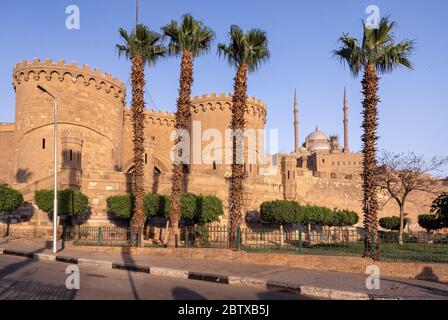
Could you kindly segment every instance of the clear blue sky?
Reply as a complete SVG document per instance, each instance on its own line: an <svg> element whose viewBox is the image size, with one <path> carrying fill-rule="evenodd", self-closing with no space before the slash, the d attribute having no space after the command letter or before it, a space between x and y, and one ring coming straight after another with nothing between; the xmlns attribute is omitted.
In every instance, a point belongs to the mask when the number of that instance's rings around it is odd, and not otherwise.
<svg viewBox="0 0 448 320"><path fill-rule="evenodd" d="M301 142L316 126L327 134L338 133L342 138L342 89L347 86L350 108L350 140L352 151L361 149L361 95L360 80L353 78L330 52L337 47L337 39L342 32L348 32L361 38L361 19L366 18L365 9L370 3L379 6L382 15L389 15L398 23L397 38L414 38L418 44L413 59L416 71L401 70L381 78L380 94L382 101L380 108L379 148L395 151L414 151L418 154L447 156L448 122L448 37L446 31L448 16L448 2L444 0L417 1L401 0L388 1L382 0L325 0L309 1L287 0L270 1L258 0L228 0L222 1L200 0L169 0L159 1L141 0L141 21L155 30L186 13L191 13L216 31L218 42L225 42L230 24L237 24L246 29L257 27L268 31L272 60L249 78L249 94L265 101L269 105L268 127L279 129L281 151L293 150L293 129L292 122L293 92L297 87L299 97ZM102 69L127 82L129 78L129 62L117 57L114 45L120 41L117 30L120 26L130 30L135 20L134 0L72 0L20 1L3 2L0 16L2 53L0 61L0 122L14 122L14 93L11 83L13 66L16 62L33 57L72 60ZM146 72L149 94L147 98L149 106L173 111L175 109L180 62L170 57ZM217 58L215 46L208 56L196 60L193 95L214 92L231 92L234 71ZM65 8L73 3L81 8L81 30L68 31L65 27ZM448 176L448 167L442 173Z"/></svg>

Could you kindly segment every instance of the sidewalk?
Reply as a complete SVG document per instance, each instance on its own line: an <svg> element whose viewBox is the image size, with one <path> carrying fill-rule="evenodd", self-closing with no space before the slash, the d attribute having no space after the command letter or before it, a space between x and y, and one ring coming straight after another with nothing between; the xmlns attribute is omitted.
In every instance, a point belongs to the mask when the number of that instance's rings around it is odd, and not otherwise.
<svg viewBox="0 0 448 320"><path fill-rule="evenodd" d="M278 290L285 290L295 294L299 294L314 297L336 299L439 299L448 300L448 283L426 281L410 279L385 277L381 279L381 290L367 290L365 286L366 275L323 271L308 270L262 265L239 264L208 260L185 259L181 258L137 255L99 253L67 244L66 248L60 251L55 258L45 240L39 239L26 239L0 238L0 254L22 254L18 250L24 253L35 253L34 258L46 260L55 260L61 262L96 265L102 267L149 273L156 276L170 277L217 282L230 285L256 287Z"/></svg>

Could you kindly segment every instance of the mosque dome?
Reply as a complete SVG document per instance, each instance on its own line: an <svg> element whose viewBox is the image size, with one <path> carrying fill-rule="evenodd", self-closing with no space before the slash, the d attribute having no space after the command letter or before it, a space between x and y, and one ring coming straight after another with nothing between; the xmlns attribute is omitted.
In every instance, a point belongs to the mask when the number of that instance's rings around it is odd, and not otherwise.
<svg viewBox="0 0 448 320"><path fill-rule="evenodd" d="M312 145L309 150L309 151L313 152L322 151L329 151L331 148L329 144L327 143L319 143Z"/></svg>
<svg viewBox="0 0 448 320"><path fill-rule="evenodd" d="M316 128L316 130L309 134L306 139L309 143L310 142L318 140L323 140L328 141L328 137L321 131Z"/></svg>

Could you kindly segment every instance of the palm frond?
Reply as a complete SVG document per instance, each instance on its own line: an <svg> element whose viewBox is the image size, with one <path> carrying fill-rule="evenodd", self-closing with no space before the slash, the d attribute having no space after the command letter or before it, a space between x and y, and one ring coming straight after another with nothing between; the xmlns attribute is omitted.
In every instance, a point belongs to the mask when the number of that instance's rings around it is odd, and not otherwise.
<svg viewBox="0 0 448 320"><path fill-rule="evenodd" d="M182 16L180 24L175 21L173 21L162 28L164 39L169 38L168 51L169 54L179 56L183 51L188 51L196 57L208 52L215 38L214 30L204 25L203 21L195 20L191 14L186 14Z"/></svg>
<svg viewBox="0 0 448 320"><path fill-rule="evenodd" d="M229 37L230 35L230 43L227 45L222 43L218 45L218 54L226 59L231 66L237 67L242 64L246 64L249 71L254 72L260 67L262 63L268 61L270 57L270 53L268 47L268 37L265 31L258 29L254 29L244 32L239 26L233 25L230 30Z"/></svg>
<svg viewBox="0 0 448 320"><path fill-rule="evenodd" d="M339 58L342 64L349 66L350 70L354 76L358 76L361 70L369 64L374 64L381 73L386 73L403 66L412 69L413 67L410 58L414 50L415 41L409 40L405 40L395 45L395 37L393 33L396 23L391 21L389 17L383 17L380 22L378 28L370 28L363 20L363 35L362 44L358 46L358 40L346 34L342 35L339 40L340 44L340 48L333 51L333 54Z"/></svg>
<svg viewBox="0 0 448 320"><path fill-rule="evenodd" d="M124 45L117 44L116 46L119 56L125 55L127 59L131 59L135 56L141 56L146 64L151 65L157 62L157 60L165 55L166 49L161 42L162 36L156 32L152 31L146 26L142 24L138 24L132 31L130 34L125 30L121 28L119 29L119 33L124 41Z"/></svg>

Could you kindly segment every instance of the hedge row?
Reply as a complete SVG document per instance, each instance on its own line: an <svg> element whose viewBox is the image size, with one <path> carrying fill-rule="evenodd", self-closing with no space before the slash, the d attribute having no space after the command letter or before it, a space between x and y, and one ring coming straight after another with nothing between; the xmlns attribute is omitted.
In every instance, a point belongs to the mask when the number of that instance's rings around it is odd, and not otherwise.
<svg viewBox="0 0 448 320"><path fill-rule="evenodd" d="M214 196L199 196L189 193L185 193L181 195L181 217L189 224L195 223L202 224L219 221L219 217L224 214L222 200ZM171 197L164 195L146 194L144 197L144 211L147 218L156 216L163 217L169 217L171 206ZM110 214L126 219L131 219L134 209L134 195L130 193L124 195L114 196L107 199L107 205Z"/></svg>
<svg viewBox="0 0 448 320"><path fill-rule="evenodd" d="M84 213L88 207L88 197L80 191L76 190L68 189L58 190L58 215L74 216ZM35 192L35 202L39 209L47 213L53 213L54 207L54 190L40 190Z"/></svg>
<svg viewBox="0 0 448 320"><path fill-rule="evenodd" d="M12 212L16 210L22 206L24 200L22 195L19 191L12 188L6 185L0 185L0 213L3 212Z"/></svg>
<svg viewBox="0 0 448 320"><path fill-rule="evenodd" d="M359 220L357 213L346 210L332 210L328 208L315 206L300 206L297 202L282 200L276 200L278 201L264 202L261 206L261 220L265 223L280 225L292 224L309 225L334 226L338 226L338 227L355 225Z"/></svg>

